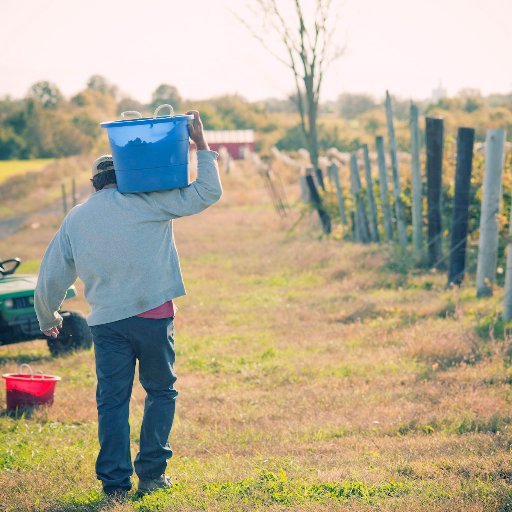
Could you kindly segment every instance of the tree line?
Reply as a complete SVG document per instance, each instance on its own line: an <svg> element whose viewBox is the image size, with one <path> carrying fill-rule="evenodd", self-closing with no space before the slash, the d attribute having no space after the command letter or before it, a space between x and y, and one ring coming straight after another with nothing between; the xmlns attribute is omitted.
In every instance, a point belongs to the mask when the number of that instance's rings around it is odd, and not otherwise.
<svg viewBox="0 0 512 512"><path fill-rule="evenodd" d="M85 88L70 98L65 98L57 85L48 81L40 81L32 85L23 99L16 99L8 97L0 99L0 159L19 159L61 157L90 152L99 144L103 135L99 123L103 121L119 118L121 112L128 110L138 110L144 115L152 115L157 106L164 103L172 104L176 112L184 111L193 107L200 110L206 125L209 129L238 129L253 128L264 131L274 129L272 122L268 120L262 107L253 105L238 95L227 95L206 100L194 101L183 99L176 87L168 84L162 84L155 89L149 103L145 104L135 99L122 95L116 86L100 75L93 75L87 82Z"/></svg>
<svg viewBox="0 0 512 512"><path fill-rule="evenodd" d="M151 115L155 108L162 103L171 103L178 113L192 108L200 110L207 129L214 130L239 129L255 129L257 133L257 149L265 154L274 146L282 150L296 150L307 145L293 95L287 98L273 98L251 102L238 95L226 95L200 100L184 99L174 85L162 84L155 89L148 104L120 94L119 88L100 75L92 75L82 90L70 98L65 97L56 84L46 81L34 83L23 99L0 98L0 159L20 159L58 157L90 152L100 145L103 136L98 122L119 118L121 111L138 110L144 115ZM386 122L382 107L383 102L368 95L344 93L335 101L320 103L318 128L319 150L335 147L341 151L351 151L373 140L375 135L385 130ZM447 128L464 125L475 126L477 140L484 141L486 128L495 123L512 131L512 94L482 96L477 90L464 89L455 97L442 99L436 102L418 102L421 114L444 117ZM397 147L406 150L409 144L408 124L409 101L393 98L396 118Z"/></svg>

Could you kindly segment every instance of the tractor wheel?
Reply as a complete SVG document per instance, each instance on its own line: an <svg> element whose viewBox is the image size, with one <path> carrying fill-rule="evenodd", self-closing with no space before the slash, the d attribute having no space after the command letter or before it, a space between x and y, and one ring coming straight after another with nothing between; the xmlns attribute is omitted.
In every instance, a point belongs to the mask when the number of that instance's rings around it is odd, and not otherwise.
<svg viewBox="0 0 512 512"><path fill-rule="evenodd" d="M63 319L62 324L62 328L56 338L48 338L47 343L52 356L56 356L75 351L87 349L92 346L92 335L84 317L78 313L64 312L62 314Z"/></svg>

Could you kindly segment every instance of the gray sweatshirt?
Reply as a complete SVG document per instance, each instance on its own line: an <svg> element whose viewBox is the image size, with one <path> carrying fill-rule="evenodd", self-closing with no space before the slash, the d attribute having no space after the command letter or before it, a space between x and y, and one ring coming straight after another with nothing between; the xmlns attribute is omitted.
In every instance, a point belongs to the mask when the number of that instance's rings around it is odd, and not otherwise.
<svg viewBox="0 0 512 512"><path fill-rule="evenodd" d="M89 325L104 324L133 316L154 308L169 300L185 294L178 256L173 236L172 219L198 213L218 201L222 194L215 151L197 151L198 163L197 179L190 185L181 189L143 193L122 194L115 188L104 189L92 194L85 203L77 205L69 212L44 254L35 291L35 308L41 330L45 331L60 324L62 318L59 311L67 290L78 277L83 281L86 298L92 310L87 320Z"/></svg>

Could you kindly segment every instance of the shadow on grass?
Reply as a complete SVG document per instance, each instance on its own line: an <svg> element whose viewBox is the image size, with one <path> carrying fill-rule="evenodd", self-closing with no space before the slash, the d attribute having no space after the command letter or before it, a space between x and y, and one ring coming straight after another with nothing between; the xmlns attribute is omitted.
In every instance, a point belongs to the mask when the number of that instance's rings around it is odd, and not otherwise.
<svg viewBox="0 0 512 512"><path fill-rule="evenodd" d="M46 338L39 338L41 339L23 341L16 343L10 343L0 346L0 365L12 363L17 363L18 365L26 363L37 363L51 361L53 358L47 346Z"/></svg>
<svg viewBox="0 0 512 512"><path fill-rule="evenodd" d="M12 353L0 354L0 365L10 363L16 363L20 365L25 363L44 362L49 361L54 359L49 353L38 353L22 352L20 353Z"/></svg>
<svg viewBox="0 0 512 512"><path fill-rule="evenodd" d="M412 434L425 434L429 435L434 433L455 434L462 435L470 433L498 434L506 430L508 426L512 424L512 417L507 415L493 414L492 416L486 417L465 417L457 419L433 419L428 423L422 423L415 419L400 425L395 429L388 432L390 435L397 434L401 436ZM512 482L512 472L506 472L503 478L510 478Z"/></svg>
<svg viewBox="0 0 512 512"><path fill-rule="evenodd" d="M97 512L111 510L115 505L124 504L131 504L137 502L138 498L130 495L126 498L122 499L116 499L105 496L102 492L95 490L89 490L87 491L83 491L76 495L67 496L58 503L55 504L46 509L49 512L81 512L85 511L90 512Z"/></svg>
<svg viewBox="0 0 512 512"><path fill-rule="evenodd" d="M33 415L35 411L35 407L22 407L14 409L4 409L0 411L0 417L7 417L18 420L24 418L30 419Z"/></svg>
<svg viewBox="0 0 512 512"><path fill-rule="evenodd" d="M111 510L114 505L120 503L105 497L100 497L96 500L90 501L85 505L79 498L75 503L71 501L65 504L54 505L47 509L45 509L49 512L81 512L85 511L90 512L99 512L105 510Z"/></svg>
<svg viewBox="0 0 512 512"><path fill-rule="evenodd" d="M51 404L39 404L37 405L27 405L19 406L13 409L9 409L5 408L0 410L0 417L7 417L18 420L19 419L31 419L36 412L47 411Z"/></svg>

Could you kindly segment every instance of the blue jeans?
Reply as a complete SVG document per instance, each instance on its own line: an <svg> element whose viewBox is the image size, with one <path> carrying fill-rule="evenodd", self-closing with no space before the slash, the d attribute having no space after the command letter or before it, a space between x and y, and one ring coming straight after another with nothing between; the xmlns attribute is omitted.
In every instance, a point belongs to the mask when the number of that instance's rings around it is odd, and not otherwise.
<svg viewBox="0 0 512 512"><path fill-rule="evenodd" d="M96 474L105 489L122 488L131 489L130 478L133 472L130 448L129 406L132 390L136 360L139 359L139 379L147 394L140 436L140 449L134 461L135 471L140 479L153 479L164 473L172 451L168 441L175 413L175 401L178 393L174 388L176 377L174 370L175 355L173 318L151 319L134 316L118 321L91 327L94 343L98 384L96 394L98 413L98 432L100 449L96 464Z"/></svg>

